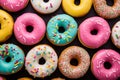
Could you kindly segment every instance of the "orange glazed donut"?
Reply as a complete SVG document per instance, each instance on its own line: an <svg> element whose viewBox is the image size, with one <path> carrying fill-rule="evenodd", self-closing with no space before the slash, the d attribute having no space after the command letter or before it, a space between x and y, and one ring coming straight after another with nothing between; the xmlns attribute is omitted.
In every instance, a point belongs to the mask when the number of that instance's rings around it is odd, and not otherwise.
<svg viewBox="0 0 120 80"><path fill-rule="evenodd" d="M69 47L64 50L63 51L60 56L59 59L58 65L59 67L60 72L65 76L69 78L76 79L74 78L79 78L85 75L89 67L90 63L90 57L87 51L84 49L80 47L74 46L70 46L72 47ZM76 65L71 65L71 63L72 59L76 59L78 62L78 64Z"/></svg>
<svg viewBox="0 0 120 80"><path fill-rule="evenodd" d="M93 0L93 2L94 8L98 15L104 18L109 19L115 18L119 16L120 14L120 0L114 0L114 2L113 6L108 6L106 2L106 0Z"/></svg>

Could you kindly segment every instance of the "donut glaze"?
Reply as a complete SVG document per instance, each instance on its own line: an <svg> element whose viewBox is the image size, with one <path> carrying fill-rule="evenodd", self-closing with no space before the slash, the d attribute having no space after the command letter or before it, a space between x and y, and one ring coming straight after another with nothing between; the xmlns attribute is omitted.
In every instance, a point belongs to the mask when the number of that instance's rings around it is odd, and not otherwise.
<svg viewBox="0 0 120 80"><path fill-rule="evenodd" d="M75 46L70 46L72 47L69 47L62 51L61 55L60 55L58 64L60 72L65 76L69 78L76 79L74 78L79 78L85 75L90 65L90 57L86 50L83 49L83 48ZM78 61L78 65L76 66L70 64L71 59L77 59Z"/></svg>
<svg viewBox="0 0 120 80"><path fill-rule="evenodd" d="M62 0L48 0L48 2L44 2L44 0L30 0L32 5L34 9L40 13L47 14L53 13L54 12L60 7L61 1Z"/></svg>
<svg viewBox="0 0 120 80"><path fill-rule="evenodd" d="M14 33L16 38L21 44L28 45L32 45L38 43L40 41L41 41L45 34L46 28L46 27L45 23L43 19L37 15L33 13L24 13L23 15L19 16L15 22L14 27ZM29 32L25 29L29 26L32 26L33 28L32 32Z"/></svg>
<svg viewBox="0 0 120 80"><path fill-rule="evenodd" d="M120 21L119 21L113 26L112 31L112 33L111 38L112 36L112 41L116 47L120 48Z"/></svg>
<svg viewBox="0 0 120 80"><path fill-rule="evenodd" d="M49 41L55 45L59 46L63 46L68 44L73 41L76 36L77 32L77 26L78 28L77 22L70 16L65 14L61 14L59 15L58 15L49 20L49 21L47 25L47 37ZM63 27L65 31L63 32L59 32L59 28L62 27Z"/></svg>
<svg viewBox="0 0 120 80"><path fill-rule="evenodd" d="M31 75L35 77L39 77L43 78L47 76L49 76L56 70L57 66L58 58L56 53L50 46L43 44L44 45L39 45L35 47L29 51L26 57L25 65L26 69L29 73ZM39 59L40 59L43 58L45 59L45 63L43 64L39 64Z"/></svg>
<svg viewBox="0 0 120 80"><path fill-rule="evenodd" d="M78 36L80 42L85 46L89 48L95 49L93 48L98 48L104 44L106 43L110 36L110 31L111 33L110 28L110 27L106 20L102 19L104 18L98 17L93 17L89 18L84 21L79 25ZM91 33L93 31L96 30L97 31L97 35L96 33L95 35Z"/></svg>
<svg viewBox="0 0 120 80"><path fill-rule="evenodd" d="M6 12L0 9L0 43L3 42L4 42L10 38L13 32L13 28L14 22L12 16Z"/></svg>
<svg viewBox="0 0 120 80"><path fill-rule="evenodd" d="M99 51L93 56L91 64L91 68L92 72L95 76L97 78L100 80L117 80L118 77L120 77L120 54L113 50L109 49L104 49ZM111 64L111 68L110 69L106 69L104 66L104 64L105 62L109 62Z"/></svg>
<svg viewBox="0 0 120 80"><path fill-rule="evenodd" d="M0 74L2 74L6 75L15 73L19 71L22 67L24 63L24 52L17 46L13 44L4 44L0 46Z"/></svg>
<svg viewBox="0 0 120 80"><path fill-rule="evenodd" d="M27 3L28 5L29 0L0 0L0 6L6 10L12 12L16 12L21 10L26 7Z"/></svg>
<svg viewBox="0 0 120 80"><path fill-rule="evenodd" d="M113 6L108 6L106 2L106 0L93 0L93 3L95 11L99 14L98 15L104 18L109 19L115 18L119 16L120 14L120 0L113 0L114 2Z"/></svg>
<svg viewBox="0 0 120 80"><path fill-rule="evenodd" d="M64 11L68 14L74 17L81 17L85 15L90 11L92 4L92 0L80 0L80 4L78 5L77 5L73 2L76 0L68 0L70 1L66 0L62 0L62 6Z"/></svg>

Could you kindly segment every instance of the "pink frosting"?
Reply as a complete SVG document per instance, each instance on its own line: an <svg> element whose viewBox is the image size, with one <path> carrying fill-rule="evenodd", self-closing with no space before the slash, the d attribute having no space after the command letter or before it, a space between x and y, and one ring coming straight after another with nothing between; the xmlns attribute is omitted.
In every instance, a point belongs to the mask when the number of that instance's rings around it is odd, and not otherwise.
<svg viewBox="0 0 120 80"><path fill-rule="evenodd" d="M91 68L94 75L100 80L116 80L119 76L120 78L120 54L113 50L109 49L104 49L99 51L98 51L92 59L92 67ZM111 64L111 68L110 69L106 69L104 66L105 61L106 62L109 62Z"/></svg>
<svg viewBox="0 0 120 80"><path fill-rule="evenodd" d="M110 31L111 33L110 28L109 24L106 22L107 21L100 17L92 17L90 18L89 18L82 22L79 27L79 33L78 31L80 41L86 46L90 48L97 48L101 46L106 43L110 36ZM91 33L92 29L93 31L94 29L98 31L99 32L95 35L92 35Z"/></svg>
<svg viewBox="0 0 120 80"><path fill-rule="evenodd" d="M25 7L29 1L30 0L0 0L0 6L9 11L14 12L18 11L24 8L25 8Z"/></svg>
<svg viewBox="0 0 120 80"><path fill-rule="evenodd" d="M14 33L17 40L21 43L25 45L32 45L37 43L44 37L46 29L46 26L44 20L37 15L33 13L24 13L24 14L17 18L16 22L15 20L14 29ZM27 26L32 26L33 27L33 31L32 32L28 32L26 29Z"/></svg>

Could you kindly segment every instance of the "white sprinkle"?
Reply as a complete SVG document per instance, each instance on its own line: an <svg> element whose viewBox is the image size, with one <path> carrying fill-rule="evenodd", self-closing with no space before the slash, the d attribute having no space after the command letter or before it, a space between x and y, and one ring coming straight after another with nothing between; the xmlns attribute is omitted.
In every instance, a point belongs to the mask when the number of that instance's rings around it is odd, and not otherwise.
<svg viewBox="0 0 120 80"><path fill-rule="evenodd" d="M17 30L20 31L19 27L17 27Z"/></svg>
<svg viewBox="0 0 120 80"><path fill-rule="evenodd" d="M22 35L20 35L19 38L22 38Z"/></svg>
<svg viewBox="0 0 120 80"><path fill-rule="evenodd" d="M11 5L12 10L13 8L13 6Z"/></svg>
<svg viewBox="0 0 120 80"><path fill-rule="evenodd" d="M6 4L7 3L4 3L4 7Z"/></svg>
<svg viewBox="0 0 120 80"><path fill-rule="evenodd" d="M25 37L24 36L23 39L25 43L26 41Z"/></svg>
<svg viewBox="0 0 120 80"><path fill-rule="evenodd" d="M37 39L33 36L32 37L33 39Z"/></svg>

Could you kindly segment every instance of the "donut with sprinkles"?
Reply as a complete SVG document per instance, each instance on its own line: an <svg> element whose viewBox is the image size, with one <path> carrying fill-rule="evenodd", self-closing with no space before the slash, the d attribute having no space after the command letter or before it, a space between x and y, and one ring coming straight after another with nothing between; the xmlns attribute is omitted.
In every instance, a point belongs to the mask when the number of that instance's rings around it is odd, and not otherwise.
<svg viewBox="0 0 120 80"><path fill-rule="evenodd" d="M24 61L24 52L21 50L22 49L17 46L13 44L2 44L4 45L0 45L0 74L7 75L12 74L17 72L23 67Z"/></svg>
<svg viewBox="0 0 120 80"><path fill-rule="evenodd" d="M0 0L0 4L2 8L8 11L13 12L17 12L25 8L27 5L29 1L30 0Z"/></svg>
<svg viewBox="0 0 120 80"><path fill-rule="evenodd" d="M34 9L38 12L44 14L49 14L55 12L60 6L62 0L30 0L31 3Z"/></svg>
<svg viewBox="0 0 120 80"><path fill-rule="evenodd" d="M63 46L68 44L72 42L76 36L77 32L77 26L78 28L77 22L74 20L75 19L70 16L65 14L61 14L59 15L58 15L50 19L47 25L47 34L46 32L48 40L55 45L59 46Z"/></svg>
<svg viewBox="0 0 120 80"><path fill-rule="evenodd" d="M26 57L25 65L26 69L30 75L35 76L33 77L38 77L43 78L47 76L49 76L55 71L57 67L58 57L56 53L53 49L54 48L52 48L49 46L45 44L40 44L42 45L39 45L35 47L29 51ZM40 60L43 59L44 61L44 65L42 62L41 64L39 60Z"/></svg>

